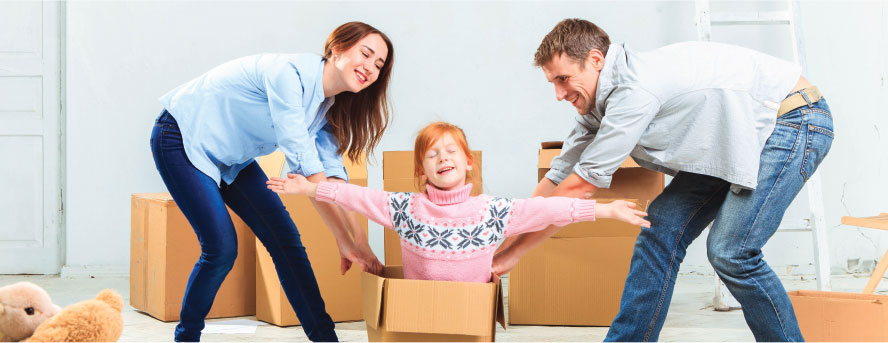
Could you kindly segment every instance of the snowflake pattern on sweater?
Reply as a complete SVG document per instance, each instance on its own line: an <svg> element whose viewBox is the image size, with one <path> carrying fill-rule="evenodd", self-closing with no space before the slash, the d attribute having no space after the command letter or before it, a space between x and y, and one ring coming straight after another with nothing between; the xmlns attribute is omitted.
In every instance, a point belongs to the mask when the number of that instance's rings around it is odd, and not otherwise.
<svg viewBox="0 0 888 343"><path fill-rule="evenodd" d="M406 192L391 192L389 198L389 207L394 228L401 239L402 245L408 249L428 257L443 259L468 259L494 248L503 238L513 209L512 199L493 197L487 198L487 207L484 214L474 221L452 224L446 220L438 221L417 218L413 213L411 204L414 200L414 194Z"/></svg>

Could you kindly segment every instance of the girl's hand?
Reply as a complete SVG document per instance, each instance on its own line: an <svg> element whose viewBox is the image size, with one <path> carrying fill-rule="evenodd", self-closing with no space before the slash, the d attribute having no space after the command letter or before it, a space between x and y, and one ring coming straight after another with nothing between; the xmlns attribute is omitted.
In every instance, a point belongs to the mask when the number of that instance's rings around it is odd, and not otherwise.
<svg viewBox="0 0 888 343"><path fill-rule="evenodd" d="M300 194L307 195L312 197L316 196L317 184L307 180L304 176L297 174L288 174L288 178L273 177L267 181L267 188L279 194Z"/></svg>
<svg viewBox="0 0 888 343"><path fill-rule="evenodd" d="M643 218L648 215L646 212L635 210L636 204L632 202L628 202L623 200L617 200L606 204L595 203L596 218L610 218L619 220L634 225L638 225L650 229L651 223Z"/></svg>

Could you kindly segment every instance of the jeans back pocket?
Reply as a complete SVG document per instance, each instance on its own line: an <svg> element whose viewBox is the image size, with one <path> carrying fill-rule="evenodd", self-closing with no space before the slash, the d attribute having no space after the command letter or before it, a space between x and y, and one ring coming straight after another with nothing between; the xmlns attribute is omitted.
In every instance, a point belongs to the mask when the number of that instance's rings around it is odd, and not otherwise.
<svg viewBox="0 0 888 343"><path fill-rule="evenodd" d="M832 129L832 118L828 110L814 107L809 109L802 110L806 117L804 123L806 131L806 141L804 155L802 163L801 174L806 182L816 170L830 149L834 136Z"/></svg>

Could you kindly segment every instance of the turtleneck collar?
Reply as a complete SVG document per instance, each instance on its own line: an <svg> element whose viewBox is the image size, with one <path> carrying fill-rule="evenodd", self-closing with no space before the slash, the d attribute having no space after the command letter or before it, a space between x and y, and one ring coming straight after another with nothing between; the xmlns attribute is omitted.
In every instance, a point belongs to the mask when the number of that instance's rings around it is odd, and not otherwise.
<svg viewBox="0 0 888 343"><path fill-rule="evenodd" d="M450 205L460 203L465 201L469 198L472 187L473 184L469 183L465 185L449 191L442 190L428 184L426 186L426 190L430 201L438 205Z"/></svg>

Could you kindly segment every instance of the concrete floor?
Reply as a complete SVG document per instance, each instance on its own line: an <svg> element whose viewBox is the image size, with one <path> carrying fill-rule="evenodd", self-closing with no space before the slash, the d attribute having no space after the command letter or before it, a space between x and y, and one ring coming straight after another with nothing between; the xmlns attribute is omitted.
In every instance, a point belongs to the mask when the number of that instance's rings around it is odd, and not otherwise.
<svg viewBox="0 0 888 343"><path fill-rule="evenodd" d="M714 285L713 276L682 274L678 279L676 289L664 328L660 336L660 341L754 341L753 337L746 325L741 311L715 312L711 307ZM63 306L94 297L101 289L110 288L118 290L128 303L128 278L101 278L61 279L57 276L15 275L0 275L0 286L24 280L34 282L47 290L56 304ZM557 327L535 326L510 326L507 331L498 327L496 340L501 341L601 341L607 333L607 327ZM125 326L120 342L146 342L171 341L176 322L164 323L137 311L127 305L123 313ZM208 342L233 341L303 341L307 339L300 326L283 328L270 325L259 326L255 334L204 334L202 340ZM861 292L867 282L868 275L833 275L833 289L837 291ZM367 341L364 322L337 323L337 333L341 341ZM783 282L787 290L816 289L816 283L813 279L798 276L784 278ZM888 282L882 282L877 292L888 295ZM207 320L209 324L230 319ZM255 319L255 317L241 317L245 319Z"/></svg>

